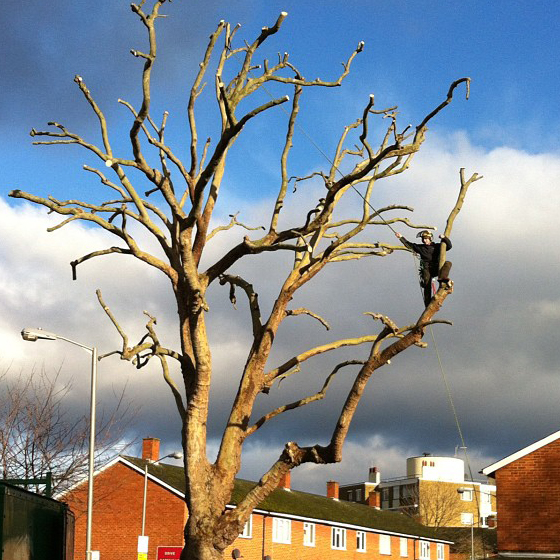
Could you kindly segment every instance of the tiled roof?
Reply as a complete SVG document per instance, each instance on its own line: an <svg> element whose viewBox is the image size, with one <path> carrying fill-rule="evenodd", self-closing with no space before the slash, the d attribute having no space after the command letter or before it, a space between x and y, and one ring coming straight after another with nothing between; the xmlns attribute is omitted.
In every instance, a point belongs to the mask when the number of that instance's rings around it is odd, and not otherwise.
<svg viewBox="0 0 560 560"><path fill-rule="evenodd" d="M373 507L342 500L335 500L326 497L304 492L292 490L276 489L257 507L256 511L323 521L330 524L351 525L377 531L431 539L444 540L434 534L432 529L424 526L405 514L374 509ZM183 494L185 490L184 472L182 467L161 464L157 465L148 463L148 473ZM240 479L236 479L231 505L235 506L257 483ZM143 470L146 464L146 460L130 457L122 457L126 460Z"/></svg>

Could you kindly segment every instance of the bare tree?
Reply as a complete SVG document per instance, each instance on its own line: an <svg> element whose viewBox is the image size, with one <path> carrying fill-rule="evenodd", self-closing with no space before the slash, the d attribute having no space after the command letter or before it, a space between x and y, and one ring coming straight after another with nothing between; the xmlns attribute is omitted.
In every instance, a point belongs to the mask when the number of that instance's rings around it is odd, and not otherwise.
<svg viewBox="0 0 560 560"><path fill-rule="evenodd" d="M455 485L437 481L420 481L417 490L418 515L420 522L428 526L433 527L436 531L443 527L452 527L461 525L460 514L462 510L461 505L461 501Z"/></svg>
<svg viewBox="0 0 560 560"><path fill-rule="evenodd" d="M374 96L369 96L359 119L345 127L327 168L306 177L291 178L288 165L301 98L306 89L340 87L364 44L360 42L334 80L306 79L284 52L273 62L254 63L257 54L268 39L279 31L287 15L282 12L272 27L264 27L254 41L233 45L239 28L222 21L212 33L188 98L187 117L190 132L189 159L185 162L165 139L168 112L158 121L151 113L151 75L156 59L156 26L164 0L144 1L131 6L148 33L148 49L130 51L143 62L141 107L119 100L132 113L130 133L132 158L115 153L104 113L80 75L74 80L98 119L103 143L97 146L55 121L47 131L31 131L38 144L76 144L95 154L101 162L100 168L85 166L114 196L104 203L39 197L16 190L10 195L39 204L64 217L51 231L77 220L84 220L112 234L119 243L82 256L71 263L74 275L79 265L93 258L113 254L132 256L166 276L176 301L179 320L180 349L169 348L157 337L155 317L148 315L145 336L134 345L98 290L98 299L122 339L122 347L114 352L140 368L157 359L181 417L188 512L183 558L214 559L238 536L253 508L272 492L285 472L304 463L333 463L341 460L342 447L361 396L371 375L407 347L426 345L422 340L426 327L442 321L433 318L452 290L452 285L441 286L426 309L408 325L400 326L381 313L369 313L381 325L368 335L330 341L288 358L275 369L266 368L280 325L303 314L314 318L323 326L328 322L309 308L290 309L290 302L298 290L317 277L328 265L370 257L384 257L404 248L359 237L368 228L400 223L412 228L422 227L395 213L410 211L410 207L393 205L374 210L370 202L375 183L406 171L424 141L428 123L451 102L458 86L470 84L466 77L452 83L445 98L413 128L398 129L396 107L374 109ZM207 266L200 264L210 241L224 230L244 225L233 215L231 222L211 229L211 221L223 183L229 151L242 132L255 119L281 106L288 107L285 138L279 161L278 191L264 233L247 234ZM245 442L281 414L323 399L339 370L358 365L346 399L333 424L329 444L304 446L288 441L275 462L234 510L227 509ZM238 386L214 463L207 458L207 421L213 370L206 320L209 309L206 292L215 282L227 287L233 303L238 289L247 297L252 337L245 364L236 379ZM306 361L344 347L367 347L365 359L343 361L325 375L324 385L316 392L270 410L258 418L252 418L257 396L273 391L281 380L298 373ZM278 277L283 282L269 313L264 314L254 283L232 272L246 256L278 255ZM291 185L312 177L324 184L324 195L317 206L301 211L296 226L283 226L283 209ZM210 73L221 123L219 138L199 144L197 103ZM359 185L364 189L363 201L353 218L342 217L336 212L342 199ZM255 94L269 84L289 92L259 105ZM130 226L137 225L156 240L161 253L150 252ZM383 119L378 143L372 140L370 119ZM293 256L285 276L281 276L286 253ZM151 188L141 193L133 177L138 177ZM176 382L172 362L179 366L181 382ZM444 233L450 234L452 219Z"/></svg>
<svg viewBox="0 0 560 560"><path fill-rule="evenodd" d="M61 382L60 370L51 376L43 370L33 370L28 374L12 375L8 370L0 374L0 463L3 479L44 479L48 472L52 473L52 490L54 494L60 493L84 478L87 473L89 444L89 417L83 414L73 415L69 410L66 402L72 390L72 382ZM125 404L122 393L113 411L103 410L97 423L96 462L106 461L128 447L125 438L126 429L134 414L132 408ZM44 486L39 486L38 491L44 491Z"/></svg>

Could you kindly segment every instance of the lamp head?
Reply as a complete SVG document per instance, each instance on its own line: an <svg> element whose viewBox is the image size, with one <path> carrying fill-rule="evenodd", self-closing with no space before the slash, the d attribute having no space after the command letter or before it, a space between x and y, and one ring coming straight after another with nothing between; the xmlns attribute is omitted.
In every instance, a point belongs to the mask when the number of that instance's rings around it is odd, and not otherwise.
<svg viewBox="0 0 560 560"><path fill-rule="evenodd" d="M56 340L57 336L51 333L40 328L24 328L21 332L22 339L26 341L30 341L34 342L40 339L49 340Z"/></svg>

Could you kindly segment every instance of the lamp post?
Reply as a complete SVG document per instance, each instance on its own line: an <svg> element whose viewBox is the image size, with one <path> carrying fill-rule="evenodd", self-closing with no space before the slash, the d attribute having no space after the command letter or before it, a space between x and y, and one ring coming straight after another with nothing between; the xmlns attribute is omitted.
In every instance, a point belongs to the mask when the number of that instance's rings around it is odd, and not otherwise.
<svg viewBox="0 0 560 560"><path fill-rule="evenodd" d="M475 560L474 549L474 514L471 513L471 560ZM461 495L465 493L466 492L474 492L474 489L468 488L459 488L458 490L457 488L457 493Z"/></svg>
<svg viewBox="0 0 560 560"><path fill-rule="evenodd" d="M92 534L93 487L94 463L95 437L96 405L97 369L98 354L96 347L90 347L57 334L46 331L40 328L25 328L21 331L21 335L24 340L34 342L38 340L62 340L82 348L91 353L91 381L90 404L90 425L89 446L88 469L88 488L87 511L86 546L86 560L92 560L91 540Z"/></svg>
<svg viewBox="0 0 560 560"><path fill-rule="evenodd" d="M177 451L164 456L152 461L148 459L144 467L144 487L143 498L142 521L142 529L141 536L145 536L145 525L146 513L147 493L148 471L148 464L156 464L164 459L168 458L181 459L183 456L182 452L177 452Z"/></svg>
<svg viewBox="0 0 560 560"><path fill-rule="evenodd" d="M475 560L474 534L474 514L470 514L472 515L471 524L471 560ZM458 494L462 495L467 492L476 493L476 489L474 487L470 488L458 488L457 491ZM479 495L485 494L489 496L491 501L493 494L479 490ZM480 516L480 508L477 504L477 515ZM484 558L486 555L484 551Z"/></svg>

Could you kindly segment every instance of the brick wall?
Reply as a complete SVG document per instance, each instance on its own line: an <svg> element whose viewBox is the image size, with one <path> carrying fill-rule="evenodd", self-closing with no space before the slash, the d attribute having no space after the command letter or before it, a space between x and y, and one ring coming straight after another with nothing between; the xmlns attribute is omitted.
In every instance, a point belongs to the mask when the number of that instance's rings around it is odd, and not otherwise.
<svg viewBox="0 0 560 560"><path fill-rule="evenodd" d="M400 557L400 537L391 537L391 555L379 554L380 535L375 533L366 533L366 552L357 551L356 529L346 529L346 550L332 550L331 545L331 527L315 523L315 546L303 546L304 521L291 520L291 544L272 542L273 517L253 513L251 538L239 538L225 551L224 559L231 560L233 548L239 549L244 560L261 560L268 555L274 560L396 560L414 560L420 558L418 540L407 538L407 557ZM100 551L101 560L120 560L137 558L137 538L141 533L144 476L119 461L95 476L92 549ZM182 500L165 488L149 480L147 492L146 534L149 538L148 560L156 560L157 546L183 546L183 527L186 521L186 509ZM76 516L75 537L75 556L77 560L85 556L87 482L64 497ZM437 560L437 545L431 542L430 551L430 560ZM449 560L449 548L445 546L445 560Z"/></svg>
<svg viewBox="0 0 560 560"><path fill-rule="evenodd" d="M499 552L560 552L560 440L557 440L511 463L496 471L497 495L499 504L498 547Z"/></svg>
<svg viewBox="0 0 560 560"><path fill-rule="evenodd" d="M401 556L400 537L391 536L391 555L380 554L380 535L376 533L366 533L366 552L357 551L357 541L356 530L346 529L346 550L332 550L331 545L331 527L325 525L315 524L315 546L303 546L303 521L291 520L291 544L272 543L272 517L253 514L252 523L252 538L238 538L225 552L225 560L231 559L233 549L237 548L241 553L243 560L260 560L268 555L273 560L381 560L416 560L420 558L420 549L418 540L411 538L407 538L407 557ZM437 560L437 543L430 543L430 560ZM449 548L446 544L444 559L449 560ZM263 529L263 518L265 525Z"/></svg>
<svg viewBox="0 0 560 560"><path fill-rule="evenodd" d="M144 480L143 475L121 463L117 463L96 476L94 482L94 497L92 543L92 549L100 551L101 560L122 560L126 558L136 558L138 536L141 535ZM168 490L149 480L147 490L146 523L145 533L149 536L149 559L155 559L157 546L176 545L181 546L183 542L182 534L186 518L186 509L183 501ZM75 559L85 558L86 541L87 482L63 498L68 504L76 516L75 531Z"/></svg>

